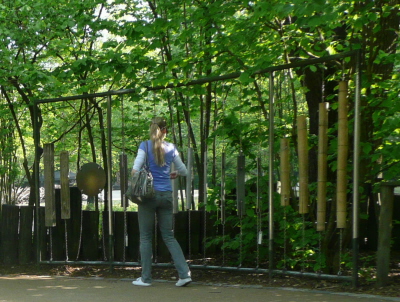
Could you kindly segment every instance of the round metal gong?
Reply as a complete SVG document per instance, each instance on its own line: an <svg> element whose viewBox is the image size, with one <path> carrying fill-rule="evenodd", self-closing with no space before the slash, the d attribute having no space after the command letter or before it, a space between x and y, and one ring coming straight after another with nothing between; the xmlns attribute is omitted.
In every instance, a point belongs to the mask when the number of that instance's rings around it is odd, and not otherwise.
<svg viewBox="0 0 400 302"><path fill-rule="evenodd" d="M89 196L95 196L100 193L105 186L106 182L106 175L104 170L101 166L96 163L91 162L91 163L84 164L78 172L76 176L77 185L81 192Z"/></svg>

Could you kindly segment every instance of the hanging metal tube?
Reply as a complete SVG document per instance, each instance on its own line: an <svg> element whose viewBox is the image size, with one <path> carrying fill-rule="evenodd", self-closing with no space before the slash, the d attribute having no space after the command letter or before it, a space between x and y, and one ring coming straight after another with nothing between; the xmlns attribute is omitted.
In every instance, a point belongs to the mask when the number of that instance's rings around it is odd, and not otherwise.
<svg viewBox="0 0 400 302"><path fill-rule="evenodd" d="M203 201L205 206L204 209L205 214L207 210L208 198L208 191L207 193L208 187L207 170L208 170L207 159L207 151L208 150L204 151L204 156L203 173L203 179L204 189L203 196L204 200Z"/></svg>
<svg viewBox="0 0 400 302"><path fill-rule="evenodd" d="M107 193L108 203L109 235L109 249L110 269L112 270L114 256L113 247L114 238L113 237L113 224L112 226L113 218L112 220L113 214L112 191L112 144L112 122L111 124L112 118L112 108L111 106L112 98L110 94L107 99L107 158L107 167L108 165L107 174L107 186L108 191Z"/></svg>
<svg viewBox="0 0 400 302"><path fill-rule="evenodd" d="M225 152L223 152L221 156L221 199L221 222L224 226L226 219L226 214L225 212L226 210L225 205L226 207L225 192L225 172L226 174L225 167Z"/></svg>
<svg viewBox="0 0 400 302"><path fill-rule="evenodd" d="M38 122L37 102L35 100L33 103L33 128L34 144L35 150L34 173L34 177L35 199L35 221L34 221L36 236L36 255L37 265L41 261L40 244L40 239L39 241L40 233L40 220L39 216L40 204L40 193L39 186L40 188L39 177L39 166L40 156L39 152L40 138L40 134Z"/></svg>
<svg viewBox="0 0 400 302"><path fill-rule="evenodd" d="M186 186L186 210L191 210L192 208L192 203L193 199L192 192L192 176L193 162L193 158L194 154L193 153L193 149L189 147L188 149L187 160L187 167Z"/></svg>
<svg viewBox="0 0 400 302"><path fill-rule="evenodd" d="M273 174L274 168L274 163L273 159L274 155L274 75L272 71L269 75L269 137L269 275L271 279L274 266L274 244L273 246L274 238L274 228L273 224L274 208L273 202L274 192L274 178Z"/></svg>
<svg viewBox="0 0 400 302"><path fill-rule="evenodd" d="M237 208L237 215L242 219L245 214L245 198L246 194L245 187L245 178L246 174L245 165L245 156L241 153L237 157L237 175L236 186L237 190L236 194Z"/></svg>
<svg viewBox="0 0 400 302"><path fill-rule="evenodd" d="M179 212L178 192L179 188L179 180L178 178L172 180L172 187L173 209L173 213L176 214ZM171 171L175 171L175 165L173 162L171 165Z"/></svg>
<svg viewBox="0 0 400 302"><path fill-rule="evenodd" d="M353 237L352 241L353 257L353 286L356 287L358 286L358 265L359 243L359 182L360 148L360 134L361 104L361 50L359 50L355 56L356 62L355 98L354 113L354 127L353 172Z"/></svg>

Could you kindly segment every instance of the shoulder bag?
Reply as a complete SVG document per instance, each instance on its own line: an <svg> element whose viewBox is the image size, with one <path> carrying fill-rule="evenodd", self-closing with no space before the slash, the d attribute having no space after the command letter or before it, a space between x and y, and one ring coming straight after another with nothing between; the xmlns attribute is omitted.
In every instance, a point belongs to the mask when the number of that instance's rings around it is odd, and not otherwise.
<svg viewBox="0 0 400 302"><path fill-rule="evenodd" d="M151 171L150 173L148 158L148 149L147 147L148 141L146 141L145 150L146 155L146 159L144 164L141 170L136 172L130 179L128 182L128 186L127 190L125 194L128 199L135 203L141 203L147 199L145 198L150 198L154 195L153 178Z"/></svg>

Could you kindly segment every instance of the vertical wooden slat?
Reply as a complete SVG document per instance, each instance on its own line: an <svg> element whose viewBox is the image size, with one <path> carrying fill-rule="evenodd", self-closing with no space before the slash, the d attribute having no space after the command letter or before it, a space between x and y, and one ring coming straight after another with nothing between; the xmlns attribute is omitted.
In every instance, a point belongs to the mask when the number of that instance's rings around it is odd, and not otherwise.
<svg viewBox="0 0 400 302"><path fill-rule="evenodd" d="M391 237L392 229L393 214L394 192L394 186L390 184L382 184L381 191L381 205L379 217L379 228L377 256L377 286L381 287L386 285L389 279L390 263Z"/></svg>
<svg viewBox="0 0 400 302"><path fill-rule="evenodd" d="M304 214L309 212L308 205L309 200L308 179L308 161L309 163L308 156L308 141L306 116L298 116L297 121L298 143L299 172L299 213Z"/></svg>
<svg viewBox="0 0 400 302"><path fill-rule="evenodd" d="M70 219L70 200L69 177L69 152L67 151L62 151L60 154L60 174L61 196L61 219Z"/></svg>
<svg viewBox="0 0 400 302"><path fill-rule="evenodd" d="M33 236L32 229L33 225L34 207L32 206L21 206L20 209L20 225L19 230L20 228L19 241L19 264L23 264L22 265L30 263L33 259Z"/></svg>
<svg viewBox="0 0 400 302"><path fill-rule="evenodd" d="M51 256L50 254L52 260L62 260L66 259L65 254L66 251L65 246L65 221L61 221L61 189L57 188L55 190L55 205L56 219L55 226L51 228L50 233L51 237L50 242Z"/></svg>
<svg viewBox="0 0 400 302"><path fill-rule="evenodd" d="M125 261L124 257L125 241L125 236L128 234L125 234L125 225L126 221L125 218L125 213L122 211L117 211L113 213L114 215L114 259L117 261Z"/></svg>
<svg viewBox="0 0 400 302"><path fill-rule="evenodd" d="M326 210L326 206L327 182L327 162L328 134L328 111L327 109L328 103L319 103L319 123L318 146L318 177L317 200L317 231L325 231Z"/></svg>
<svg viewBox="0 0 400 302"><path fill-rule="evenodd" d="M98 251L99 241L99 211L82 211L82 229L84 230L82 233L82 256L83 260L97 260L99 255L99 249Z"/></svg>
<svg viewBox="0 0 400 302"><path fill-rule="evenodd" d="M339 95L338 118L338 153L337 176L337 228L346 228L347 206L347 171L348 149L348 110L347 87L347 82L341 81L339 84Z"/></svg>
<svg viewBox="0 0 400 302"><path fill-rule="evenodd" d="M45 227L52 227L56 225L56 215L55 200L54 177L54 144L44 144L44 178L45 200Z"/></svg>
<svg viewBox="0 0 400 302"><path fill-rule="evenodd" d="M81 227L82 219L82 195L80 190L76 187L71 187L70 192L71 218L68 220L66 220L67 228L66 233L67 231L67 245L66 249L70 260L76 260L79 253L80 240L81 236L81 232L83 231Z"/></svg>
<svg viewBox="0 0 400 302"><path fill-rule="evenodd" d="M5 205L5 203L2 207L1 232L1 244L0 248L2 249L3 260L4 264L9 265L13 265L18 264L18 233L19 211L19 207L14 205Z"/></svg>
<svg viewBox="0 0 400 302"><path fill-rule="evenodd" d="M138 216L138 212L127 212L127 226L128 240L127 257L127 261L138 261L139 257L139 233ZM180 226L180 224L176 225L175 226L175 230L177 226ZM187 229L188 228L185 228L185 233Z"/></svg>

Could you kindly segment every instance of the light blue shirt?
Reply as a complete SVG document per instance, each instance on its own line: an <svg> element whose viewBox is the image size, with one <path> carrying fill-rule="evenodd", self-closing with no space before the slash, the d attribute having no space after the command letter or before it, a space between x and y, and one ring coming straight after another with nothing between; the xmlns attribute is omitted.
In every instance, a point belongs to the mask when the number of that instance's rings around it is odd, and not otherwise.
<svg viewBox="0 0 400 302"><path fill-rule="evenodd" d="M163 145L165 153L165 165L161 167L156 164L153 153L152 144L151 140L140 143L138 154L135 160L133 168L134 170L139 171L143 166L146 159L146 154L145 152L147 147L147 154L149 166L151 172L153 176L154 182L154 189L158 191L172 191L171 178L170 180L171 164L174 163L175 165L175 170L177 170L179 175L186 176L187 170L179 155L179 153L174 144L164 141L163 140Z"/></svg>

